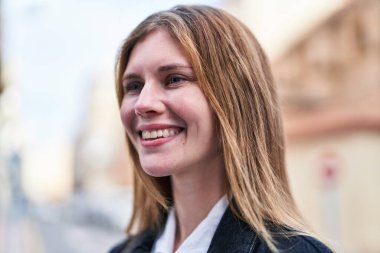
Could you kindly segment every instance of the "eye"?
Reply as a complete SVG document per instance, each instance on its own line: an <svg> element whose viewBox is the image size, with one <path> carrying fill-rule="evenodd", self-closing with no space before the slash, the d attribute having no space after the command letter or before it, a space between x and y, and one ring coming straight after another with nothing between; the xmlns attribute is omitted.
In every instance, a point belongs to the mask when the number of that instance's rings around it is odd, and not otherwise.
<svg viewBox="0 0 380 253"><path fill-rule="evenodd" d="M166 83L167 85L171 85L174 86L184 81L186 81L186 78L180 75L172 75L168 77Z"/></svg>
<svg viewBox="0 0 380 253"><path fill-rule="evenodd" d="M143 87L143 84L139 82L133 81L134 82L130 82L123 86L123 90L125 94L130 93L139 93Z"/></svg>

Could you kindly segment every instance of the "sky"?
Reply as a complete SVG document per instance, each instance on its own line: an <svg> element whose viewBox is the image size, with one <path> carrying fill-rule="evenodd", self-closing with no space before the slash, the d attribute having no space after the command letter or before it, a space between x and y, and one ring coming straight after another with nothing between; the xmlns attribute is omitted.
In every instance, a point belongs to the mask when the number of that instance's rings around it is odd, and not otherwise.
<svg viewBox="0 0 380 253"><path fill-rule="evenodd" d="M163 1L151 0L147 1L123 0L17 0L2 0L2 45L3 69L6 83L15 89L19 103L17 110L17 117L21 124L26 136L33 142L40 142L58 135L75 139L81 120L84 116L91 78L100 74L111 80L108 87L114 90L113 74L115 58L122 41L137 24L150 14L156 11L169 8L177 4L191 4L196 3L217 6L221 1L214 0L192 1L181 1L169 0Z"/></svg>

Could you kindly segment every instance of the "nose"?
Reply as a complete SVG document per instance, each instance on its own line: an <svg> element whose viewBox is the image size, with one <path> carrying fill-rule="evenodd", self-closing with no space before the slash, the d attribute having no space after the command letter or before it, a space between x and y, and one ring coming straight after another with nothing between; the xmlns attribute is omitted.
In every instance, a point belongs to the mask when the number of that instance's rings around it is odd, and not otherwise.
<svg viewBox="0 0 380 253"><path fill-rule="evenodd" d="M144 117L151 117L160 114L165 110L165 106L162 100L162 93L161 89L154 84L150 83L146 83L140 92L140 93L135 105L135 114Z"/></svg>

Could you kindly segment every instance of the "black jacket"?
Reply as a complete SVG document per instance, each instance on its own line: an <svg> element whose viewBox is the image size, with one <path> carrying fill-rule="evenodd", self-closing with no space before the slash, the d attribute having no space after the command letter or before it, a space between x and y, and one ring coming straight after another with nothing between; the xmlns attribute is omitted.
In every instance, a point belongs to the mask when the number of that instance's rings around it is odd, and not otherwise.
<svg viewBox="0 0 380 253"><path fill-rule="evenodd" d="M214 235L207 253L268 253L272 252L264 241L245 223L234 216L231 210L228 207L220 222ZM278 243L277 245L281 253L333 253L330 249L314 238L306 236L295 236L287 238L285 237L274 238ZM149 230L144 232L130 240L126 240L113 248L109 253L150 253L154 243L157 237L158 233Z"/></svg>

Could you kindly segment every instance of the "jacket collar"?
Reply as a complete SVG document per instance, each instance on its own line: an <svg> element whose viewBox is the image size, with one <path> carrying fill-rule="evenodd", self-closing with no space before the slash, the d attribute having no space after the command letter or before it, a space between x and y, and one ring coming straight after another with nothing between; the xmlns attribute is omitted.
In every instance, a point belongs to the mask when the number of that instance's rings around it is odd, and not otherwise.
<svg viewBox="0 0 380 253"><path fill-rule="evenodd" d="M234 215L228 206L220 222L214 235L207 253L232 252L236 252L237 248L243 252L249 252L249 249L253 249L258 241L258 236L247 224L239 219ZM148 230L131 240L127 249L122 253L150 253L154 243L159 233L158 231Z"/></svg>
<svg viewBox="0 0 380 253"><path fill-rule="evenodd" d="M210 246L207 253L230 252L235 252L239 249L239 252L252 252L248 250L254 248L255 244L257 243L258 239L256 232L249 227L249 225L239 219L233 214L229 206L222 218L220 223L215 233Z"/></svg>
<svg viewBox="0 0 380 253"><path fill-rule="evenodd" d="M129 240L128 245L125 250L124 250L120 253L150 253L154 243L158 234L156 231L150 230L148 230L144 232Z"/></svg>

